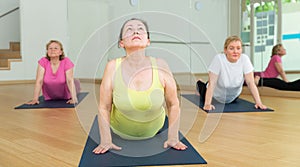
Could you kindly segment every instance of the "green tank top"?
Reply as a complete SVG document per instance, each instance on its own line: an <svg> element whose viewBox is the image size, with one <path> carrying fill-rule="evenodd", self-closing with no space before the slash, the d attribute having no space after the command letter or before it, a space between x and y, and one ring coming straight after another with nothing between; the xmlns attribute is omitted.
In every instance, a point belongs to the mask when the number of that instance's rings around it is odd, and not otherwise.
<svg viewBox="0 0 300 167"><path fill-rule="evenodd" d="M152 66L152 84L148 90L142 91L138 91L128 88L123 79L121 65L122 58L116 59L116 75L114 79L113 102L111 114L111 125L112 131L121 137L125 139L134 140L140 140L150 138L154 136L162 127L164 123L165 119L165 111L163 106L164 102L164 89L159 79L158 70L155 58L150 57L151 62Z"/></svg>

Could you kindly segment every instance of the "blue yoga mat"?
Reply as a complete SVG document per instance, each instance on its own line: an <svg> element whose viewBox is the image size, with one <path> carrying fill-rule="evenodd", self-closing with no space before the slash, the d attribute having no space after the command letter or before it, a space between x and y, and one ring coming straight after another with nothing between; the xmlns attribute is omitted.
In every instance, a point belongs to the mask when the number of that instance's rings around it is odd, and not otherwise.
<svg viewBox="0 0 300 167"><path fill-rule="evenodd" d="M246 100L239 98L237 100L231 103L227 104L220 103L213 99L212 103L215 107L215 110L206 111L204 110L205 112L210 113L219 113L240 112L270 112L275 110L268 108L264 110L260 109L256 109L254 106L255 104ZM182 94L181 96L185 98L201 108L203 110L204 103L201 100L200 102L200 97L199 95L191 94Z"/></svg>
<svg viewBox="0 0 300 167"><path fill-rule="evenodd" d="M47 108L73 108L77 105L87 96L88 92L81 92L77 94L78 102L78 103L74 105L75 104L66 104L67 100L44 100L44 97L42 96L39 97L39 104L33 105L23 104L14 108L15 109L30 109Z"/></svg>
<svg viewBox="0 0 300 167"><path fill-rule="evenodd" d="M79 167L101 167L105 166L114 167L123 166L121 167L130 166L146 166L175 165L202 164L207 164L207 163L189 142L189 141L180 134L181 141L188 146L188 149L184 151L178 151L172 148L164 149L163 144L167 137L167 130L168 125L166 120L161 132L154 137L150 139L144 140L125 140L114 134L112 134L113 143L117 145L122 147L122 151L111 150L103 154L99 154L97 155L92 152L95 147L100 143L99 131L97 117L96 117L94 121L91 129L84 149L82 155L79 165Z"/></svg>

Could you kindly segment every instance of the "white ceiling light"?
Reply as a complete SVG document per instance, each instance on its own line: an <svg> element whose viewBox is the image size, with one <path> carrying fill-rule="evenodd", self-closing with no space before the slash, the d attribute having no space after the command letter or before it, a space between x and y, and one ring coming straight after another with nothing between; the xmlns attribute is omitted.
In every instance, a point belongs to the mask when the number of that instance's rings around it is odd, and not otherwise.
<svg viewBox="0 0 300 167"><path fill-rule="evenodd" d="M133 6L137 6L138 4L138 0L130 0L130 4Z"/></svg>

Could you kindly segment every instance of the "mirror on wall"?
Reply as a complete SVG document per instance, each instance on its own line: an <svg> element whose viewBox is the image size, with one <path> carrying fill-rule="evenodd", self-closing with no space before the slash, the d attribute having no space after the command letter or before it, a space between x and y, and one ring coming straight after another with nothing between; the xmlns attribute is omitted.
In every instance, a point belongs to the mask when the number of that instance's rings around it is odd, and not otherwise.
<svg viewBox="0 0 300 167"><path fill-rule="evenodd" d="M256 71L263 71L267 64L270 59L272 47L277 43L278 39L278 24L278 5L277 1L263 0L252 1L250 0L242 0L242 10L241 33L241 37L244 43L247 44L255 70Z"/></svg>
<svg viewBox="0 0 300 167"><path fill-rule="evenodd" d="M284 55L283 61L283 65L286 70L287 71L291 73L297 73L298 71L298 78L300 77L299 74L300 68L299 64L300 60L299 47L300 49L300 20L300 7L300 0L284 0L282 3L282 26L281 24L282 32L282 39L281 41L285 48L287 53L285 57Z"/></svg>
<svg viewBox="0 0 300 167"><path fill-rule="evenodd" d="M283 58L283 65L285 70L292 73L295 72L300 71L300 66L296 63L300 61L300 57L297 48L300 48L300 36L299 32L300 22L294 21L300 19L300 0L241 0L241 37L245 45L246 50L248 54L249 54L254 65L255 71L263 71L268 64L272 51L272 47L278 43L282 43L287 50L287 54Z"/></svg>

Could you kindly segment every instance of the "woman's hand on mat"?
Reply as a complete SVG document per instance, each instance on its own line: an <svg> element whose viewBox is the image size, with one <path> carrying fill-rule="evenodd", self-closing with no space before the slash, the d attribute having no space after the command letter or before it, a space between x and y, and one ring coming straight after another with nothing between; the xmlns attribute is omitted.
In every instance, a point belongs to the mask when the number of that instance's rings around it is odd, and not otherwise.
<svg viewBox="0 0 300 167"><path fill-rule="evenodd" d="M93 153L98 154L102 154L107 152L108 151L112 149L115 150L121 150L122 148L112 143L110 144L99 144L93 151Z"/></svg>
<svg viewBox="0 0 300 167"><path fill-rule="evenodd" d="M215 106L211 104L205 104L203 108L205 110L209 110L207 111L211 110L214 110L215 108Z"/></svg>
<svg viewBox="0 0 300 167"><path fill-rule="evenodd" d="M167 140L164 144L164 148L172 147L173 148L177 150L186 150L187 148L187 146L181 142L177 140Z"/></svg>
<svg viewBox="0 0 300 167"><path fill-rule="evenodd" d="M65 103L70 104L74 104L78 103L77 97L76 99L70 99Z"/></svg>
<svg viewBox="0 0 300 167"><path fill-rule="evenodd" d="M258 109L264 109L262 110L267 109L267 107L261 103L256 103L255 106L256 109L260 108Z"/></svg>
<svg viewBox="0 0 300 167"><path fill-rule="evenodd" d="M39 104L39 100L34 100L34 99L30 101L25 104L32 105Z"/></svg>

